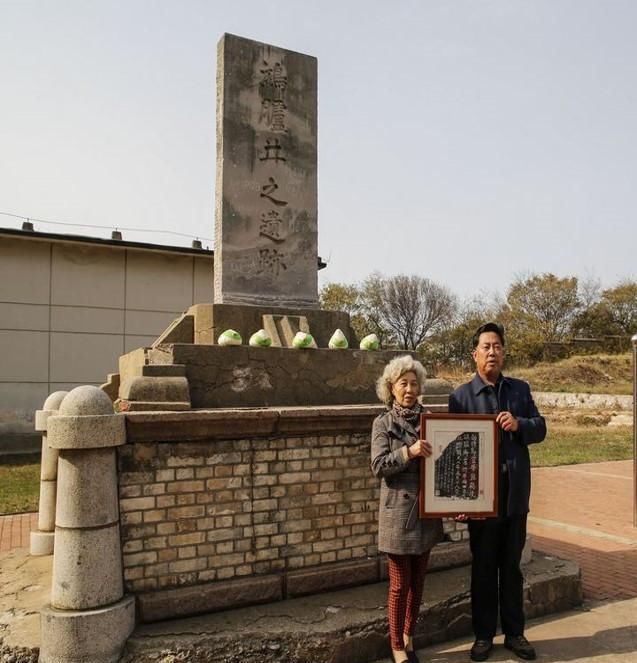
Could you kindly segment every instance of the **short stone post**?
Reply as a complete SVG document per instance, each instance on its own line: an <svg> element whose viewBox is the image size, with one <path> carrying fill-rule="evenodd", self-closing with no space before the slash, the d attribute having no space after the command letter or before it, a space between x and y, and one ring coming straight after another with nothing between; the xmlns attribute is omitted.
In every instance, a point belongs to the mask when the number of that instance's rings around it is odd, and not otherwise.
<svg viewBox="0 0 637 663"><path fill-rule="evenodd" d="M42 410L37 410L35 414L35 430L42 433L41 466L41 475L38 520L38 529L30 533L30 553L35 556L53 554L54 546L55 517L57 484L57 472L58 450L48 447L47 430L47 424L49 417L57 414L60 404L68 392L64 391L58 391L49 395L43 405Z"/></svg>
<svg viewBox="0 0 637 663"><path fill-rule="evenodd" d="M124 416L114 414L111 400L102 390L92 386L82 386L72 390L61 403L58 415L48 419L48 444L59 451L58 470L58 495L56 513L51 606L41 611L41 663L114 663L118 661L123 647L134 626L134 598L124 597L119 525L119 510L115 448L126 441Z"/></svg>

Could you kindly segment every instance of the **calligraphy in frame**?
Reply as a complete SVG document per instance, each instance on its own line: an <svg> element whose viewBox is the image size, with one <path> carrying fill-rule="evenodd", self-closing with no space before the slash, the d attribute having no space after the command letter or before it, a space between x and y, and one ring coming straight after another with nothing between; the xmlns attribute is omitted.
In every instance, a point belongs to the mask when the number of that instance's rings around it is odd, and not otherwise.
<svg viewBox="0 0 637 663"><path fill-rule="evenodd" d="M420 478L419 509L421 518L438 517L452 517L462 514L472 517L492 517L498 514L498 434L499 430L495 420L497 415L457 414L427 414L421 415L421 436L432 444L433 452L430 457L421 459Z"/></svg>

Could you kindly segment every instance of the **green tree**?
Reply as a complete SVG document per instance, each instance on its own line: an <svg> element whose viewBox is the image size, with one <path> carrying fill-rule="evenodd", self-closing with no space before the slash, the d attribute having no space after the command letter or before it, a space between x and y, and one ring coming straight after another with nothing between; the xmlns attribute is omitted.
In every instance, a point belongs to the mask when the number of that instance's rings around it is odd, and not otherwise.
<svg viewBox="0 0 637 663"><path fill-rule="evenodd" d="M496 293L486 294L466 300L459 305L453 318L421 348L421 354L428 365L436 372L440 366L451 365L469 369L473 367L471 355L473 348L473 336L478 327L486 322L497 320L498 312L501 306L500 296Z"/></svg>
<svg viewBox="0 0 637 663"><path fill-rule="evenodd" d="M362 312L361 292L359 287L355 285L335 282L326 285L322 288L319 294L319 298L321 309L328 310L341 311L350 314L350 322L354 331L359 339L363 337L369 332L365 330L369 327Z"/></svg>
<svg viewBox="0 0 637 663"><path fill-rule="evenodd" d="M574 324L576 333L580 335L599 338L609 335L630 336L637 331L637 282L625 280L613 288L603 290L599 299L581 312Z"/></svg>
<svg viewBox="0 0 637 663"><path fill-rule="evenodd" d="M359 295L359 291L358 286L335 282L329 283L322 288L319 294L320 307L325 310L343 311L351 315L357 314L360 310Z"/></svg>
<svg viewBox="0 0 637 663"><path fill-rule="evenodd" d="M578 291L578 281L576 277L561 278L549 273L545 273L516 278L508 289L506 301L502 307L498 317L505 326L507 333L508 354L515 361L523 362L541 359L545 343L565 341L571 332L572 325L581 307Z"/></svg>

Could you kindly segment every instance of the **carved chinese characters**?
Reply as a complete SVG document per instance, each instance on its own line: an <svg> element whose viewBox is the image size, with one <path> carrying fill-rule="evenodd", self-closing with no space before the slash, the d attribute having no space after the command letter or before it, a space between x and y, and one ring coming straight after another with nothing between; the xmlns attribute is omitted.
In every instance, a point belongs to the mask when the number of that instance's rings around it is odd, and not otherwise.
<svg viewBox="0 0 637 663"><path fill-rule="evenodd" d="M218 55L218 120L216 237L215 256L215 302L226 303L304 307L311 308L317 306L316 80L316 58L226 34L220 41Z"/></svg>
<svg viewBox="0 0 637 663"><path fill-rule="evenodd" d="M441 455L435 462L435 493L436 497L458 498L470 500L476 500L479 496L479 479L480 435L476 432L464 432L459 435L449 444Z"/></svg>

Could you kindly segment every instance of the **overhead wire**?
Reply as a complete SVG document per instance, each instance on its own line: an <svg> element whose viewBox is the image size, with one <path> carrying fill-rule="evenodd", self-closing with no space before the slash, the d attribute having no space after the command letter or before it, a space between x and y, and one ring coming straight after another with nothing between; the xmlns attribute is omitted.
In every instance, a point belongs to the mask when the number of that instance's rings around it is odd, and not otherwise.
<svg viewBox="0 0 637 663"><path fill-rule="evenodd" d="M93 224L77 223L53 221L1 211L0 215L2 215L30 222L34 222L53 225L87 228L110 230L120 230L132 232L153 233L162 233L186 238L203 240L213 242L212 238L182 233L176 231L144 228L136 228L119 226L108 226Z"/></svg>

